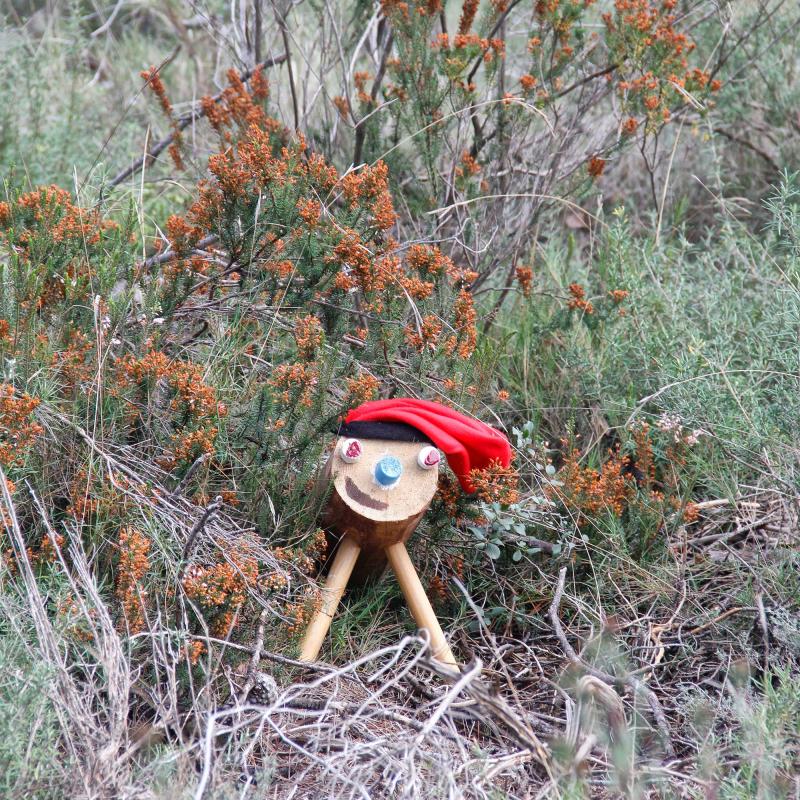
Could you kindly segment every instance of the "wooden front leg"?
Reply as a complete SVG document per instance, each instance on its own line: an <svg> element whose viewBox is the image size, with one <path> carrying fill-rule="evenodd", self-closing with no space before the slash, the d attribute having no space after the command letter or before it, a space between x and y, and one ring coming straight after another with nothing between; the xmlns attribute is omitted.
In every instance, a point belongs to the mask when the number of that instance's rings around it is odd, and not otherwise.
<svg viewBox="0 0 800 800"><path fill-rule="evenodd" d="M403 543L400 542L387 547L385 551L390 565L396 575L411 612L419 628L428 631L433 657L440 662L458 669L458 665L451 651L425 591Z"/></svg>
<svg viewBox="0 0 800 800"><path fill-rule="evenodd" d="M359 545L351 535L345 535L338 547L322 593L322 602L320 607L315 613L305 634L301 647L300 660L308 662L315 662L333 617L357 560L361 549Z"/></svg>

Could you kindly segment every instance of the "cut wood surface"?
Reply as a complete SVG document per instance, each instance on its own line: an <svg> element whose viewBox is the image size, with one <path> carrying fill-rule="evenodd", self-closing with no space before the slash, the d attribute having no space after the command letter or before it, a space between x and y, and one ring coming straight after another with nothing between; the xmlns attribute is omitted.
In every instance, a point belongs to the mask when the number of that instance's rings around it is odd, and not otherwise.
<svg viewBox="0 0 800 800"><path fill-rule="evenodd" d="M363 518L377 522L402 523L412 518L417 518L428 506L432 500L438 484L438 469L424 469L417 464L417 457L425 445L417 443L389 441L374 439L362 439L361 443L363 450L361 457L353 463L346 463L339 455L339 442L331 456L330 471L336 492L346 505ZM402 475L395 486L388 488L380 487L374 477L375 464L386 455L395 456L400 462L403 469Z"/></svg>
<svg viewBox="0 0 800 800"><path fill-rule="evenodd" d="M348 464L339 457L338 452L342 440L338 439L320 479L332 484L329 500L322 520L325 527L338 534L352 536L361 546L361 554L351 580L354 585L359 585L382 573L386 565L385 548L394 543L407 541L421 520L435 494L438 483L438 469L424 470L418 466L417 457L423 445L416 443L361 439L363 451L361 458L355 463ZM374 463L386 454L397 457L403 466L403 474L395 487L387 489L378 486L373 475ZM348 491L348 479L365 495L377 503L386 503L387 509L369 508L352 495L358 492Z"/></svg>

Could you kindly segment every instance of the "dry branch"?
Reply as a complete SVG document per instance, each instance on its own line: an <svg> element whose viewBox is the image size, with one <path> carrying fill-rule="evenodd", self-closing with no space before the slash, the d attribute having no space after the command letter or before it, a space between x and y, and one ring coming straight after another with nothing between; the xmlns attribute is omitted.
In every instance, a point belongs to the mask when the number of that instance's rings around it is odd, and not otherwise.
<svg viewBox="0 0 800 800"><path fill-rule="evenodd" d="M560 571L556 590L548 612L557 637L561 645L571 662L579 666L591 675L611 685L623 683L632 689L635 693L641 693L646 697L661 735L663 745L672 758L675 754L671 739L670 729L660 702L654 692L638 678L630 674L620 677L616 677L589 664L575 651L566 636L558 615L564 591L567 567L563 566Z"/></svg>

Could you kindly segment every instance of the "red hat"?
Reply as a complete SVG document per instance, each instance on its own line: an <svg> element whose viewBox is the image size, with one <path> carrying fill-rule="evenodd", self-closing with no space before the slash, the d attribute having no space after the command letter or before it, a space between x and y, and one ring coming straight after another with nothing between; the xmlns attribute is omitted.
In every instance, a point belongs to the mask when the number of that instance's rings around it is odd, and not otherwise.
<svg viewBox="0 0 800 800"><path fill-rule="evenodd" d="M408 441L431 442L444 453L450 467L458 478L463 489L469 493L475 491L468 474L471 470L487 468L491 462L498 461L506 468L510 465L512 454L509 442L505 435L482 422L464 415L439 403L408 398L399 398L367 402L349 412L339 430L339 435L366 438L377 438Z"/></svg>

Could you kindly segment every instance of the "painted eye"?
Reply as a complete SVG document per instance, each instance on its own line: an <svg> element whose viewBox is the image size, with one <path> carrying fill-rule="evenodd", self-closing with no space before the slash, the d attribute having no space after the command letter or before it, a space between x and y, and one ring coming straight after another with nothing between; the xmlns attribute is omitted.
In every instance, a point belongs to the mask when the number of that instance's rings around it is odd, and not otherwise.
<svg viewBox="0 0 800 800"><path fill-rule="evenodd" d="M351 438L343 440L339 447L339 457L346 463L353 463L359 459L363 453L363 449L359 440Z"/></svg>
<svg viewBox="0 0 800 800"><path fill-rule="evenodd" d="M436 468L441 460L441 454L437 448L431 446L427 446L422 448L418 454L417 461L419 466L424 469L428 470Z"/></svg>

